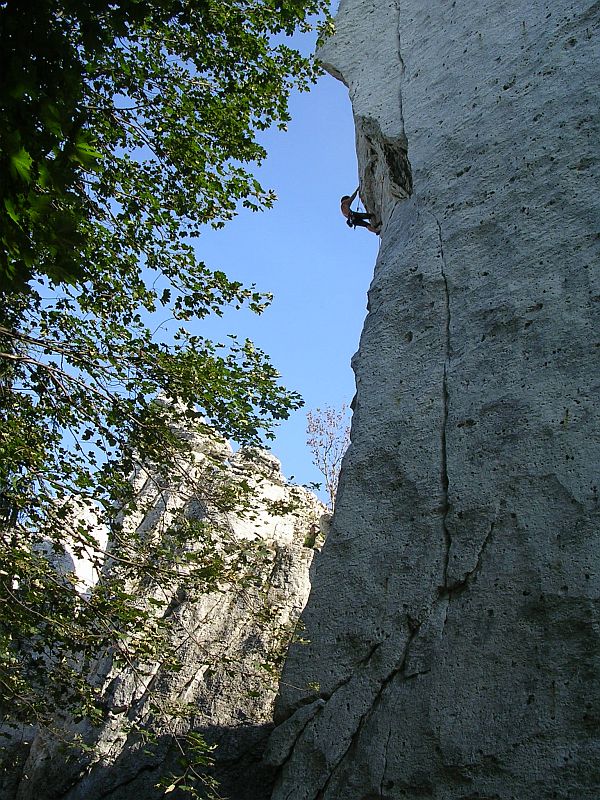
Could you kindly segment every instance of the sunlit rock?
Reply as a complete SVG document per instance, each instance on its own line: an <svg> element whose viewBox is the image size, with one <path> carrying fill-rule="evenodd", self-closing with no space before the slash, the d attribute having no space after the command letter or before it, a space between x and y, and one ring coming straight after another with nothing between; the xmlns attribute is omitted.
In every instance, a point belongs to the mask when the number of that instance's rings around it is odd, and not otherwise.
<svg viewBox="0 0 600 800"><path fill-rule="evenodd" d="M12 774L1 783L2 800L97 800L101 798L159 800L171 782L178 790L168 792L173 799L190 796L180 788L187 784L203 791L203 781L181 766L179 748L186 746L185 735L190 731L202 734L207 742L215 745L213 770L197 764L197 772L217 778L223 796L256 800L269 797L273 771L260 760L272 723L272 708L282 650L292 635L310 587L309 569L316 549L323 543L319 522L326 509L310 492L287 482L274 455L251 447L233 454L227 442L210 435L188 435L195 451L180 461L178 484L167 485L151 468L141 465L133 478L140 510L120 519L122 541L133 530L150 541L159 541L179 514L203 524L226 561L245 547L253 580L225 581L220 590L189 597L177 584L172 585L166 608L159 612L169 617L169 636L181 664L176 673L160 662L114 666L110 653L95 664L92 680L100 687L104 722L94 729L88 722L56 721L51 732L27 730L24 744L14 741ZM117 542L112 541L102 569L110 572L121 551ZM231 510L223 509L223 490L235 496L243 489ZM75 565L62 559L59 566L66 576ZM87 749L69 746L74 736L80 736ZM159 599L161 592L148 589L145 600ZM22 757L33 738L27 761Z"/></svg>
<svg viewBox="0 0 600 800"><path fill-rule="evenodd" d="M270 761L281 764L274 800L460 800L596 800L600 795L600 518L598 508L598 415L600 260L599 9L588 2L437 3L342 0L335 35L320 52L326 67L348 86L357 124L357 146L364 204L383 219L381 247L369 296L369 313L354 364L357 386L351 445L344 463L332 529L316 567L311 595L302 619L309 644L292 647L281 682Z"/></svg>

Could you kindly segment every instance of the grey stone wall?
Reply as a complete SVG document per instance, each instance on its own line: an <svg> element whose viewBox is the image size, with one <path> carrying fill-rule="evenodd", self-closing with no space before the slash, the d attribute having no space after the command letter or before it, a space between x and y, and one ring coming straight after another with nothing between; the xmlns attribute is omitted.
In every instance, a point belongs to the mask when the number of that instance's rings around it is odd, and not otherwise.
<svg viewBox="0 0 600 800"><path fill-rule="evenodd" d="M158 538L179 510L189 517L209 522L214 530L214 549L221 547L224 560L246 542L260 546L261 558L249 551L253 580L224 584L222 590L190 597L175 584L162 613L169 618L169 634L182 666L177 672L162 663L114 665L110 654L97 660L91 679L100 687L104 719L96 728L86 720L56 719L47 730L0 730L0 800L157 800L165 796L175 800L191 797L181 788L184 769L180 763L187 732L201 733L209 745L214 745L214 768L197 767L198 773L218 780L218 796L241 800L269 800L274 771L260 760L272 726L272 712L277 680L265 667L275 669L285 643L289 640L310 588L309 571L315 550L323 542L320 528L325 506L306 489L289 484L281 473L279 460L266 451L246 447L234 455L225 441L189 434L195 449L179 466L185 479L172 488L149 469L142 468L133 480L138 496L146 501L145 510L123 521L124 528L142 530L149 539ZM214 500L223 486L245 485L249 490L249 509L219 510ZM186 782L204 796L204 782L189 774ZM157 785L172 775L179 779L168 794ZM78 736L88 749L71 745ZM169 709L179 706L181 714L174 718Z"/></svg>
<svg viewBox="0 0 600 800"><path fill-rule="evenodd" d="M341 0L336 36L321 50L325 66L348 86L357 122L357 145L363 202L384 221L380 251L369 296L369 313L354 364L357 388L351 447L345 459L332 531L316 566L311 596L303 617L309 644L293 646L283 676L269 757L281 766L274 800L476 800L597 800L600 796L600 560L599 467L600 301L599 98L600 80L600 3L501 0L494 3ZM398 180L384 155L395 148ZM365 130L377 146L365 146Z"/></svg>

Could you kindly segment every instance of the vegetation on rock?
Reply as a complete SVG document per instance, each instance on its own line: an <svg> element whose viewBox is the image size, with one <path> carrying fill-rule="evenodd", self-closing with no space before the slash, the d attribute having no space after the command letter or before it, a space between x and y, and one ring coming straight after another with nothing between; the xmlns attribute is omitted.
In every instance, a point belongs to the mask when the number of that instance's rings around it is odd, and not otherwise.
<svg viewBox="0 0 600 800"><path fill-rule="evenodd" d="M42 722L59 708L91 719L104 713L85 672L96 654L110 648L127 662L152 659L165 645L159 615L140 600L140 588L178 581L191 591L212 590L224 579L234 579L240 558L226 558L212 547L209 529L176 519L158 542L129 527L124 537L122 519L146 508L129 477L146 464L169 486L178 480L179 456L190 444L177 430L211 423L221 434L251 444L271 435L273 423L301 404L299 396L282 388L269 358L249 341L221 345L190 332L188 323L244 304L260 314L270 298L199 261L194 242L204 224L219 228L242 206L255 210L270 207L275 197L252 176L251 167L267 155L255 135L271 125L286 126L288 95L293 86L306 90L317 74L314 64L285 42L296 30L307 31L327 5L321 0L37 0L1 0L0 5L0 241L0 669L0 712L5 719ZM58 575L48 554L97 552L94 531L98 522L109 526L113 568L87 598L69 577ZM154 316L161 311L175 322L168 342L156 339ZM72 523L74 494L93 508L94 521ZM224 486L217 501L224 509L245 500Z"/></svg>
<svg viewBox="0 0 600 800"><path fill-rule="evenodd" d="M333 512L335 504L342 459L350 443L350 426L348 420L349 409L345 403L338 409L328 406L307 412L307 443L313 457L313 463L322 474L325 480L325 489L327 493L329 510Z"/></svg>

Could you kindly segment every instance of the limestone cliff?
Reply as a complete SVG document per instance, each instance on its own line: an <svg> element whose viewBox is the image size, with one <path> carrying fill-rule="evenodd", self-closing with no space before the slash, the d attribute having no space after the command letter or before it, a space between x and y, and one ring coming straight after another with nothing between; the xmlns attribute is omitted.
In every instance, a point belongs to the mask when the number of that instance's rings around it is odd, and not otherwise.
<svg viewBox="0 0 600 800"><path fill-rule="evenodd" d="M311 595L303 618L309 645L292 647L283 675L268 758L281 766L274 800L460 800L597 800L600 795L600 517L598 505L600 305L600 118L600 4L582 0L485 3L341 0L336 33L320 53L325 66L348 86L357 124L357 146L363 203L384 222L364 333L354 363L357 391L350 447L344 462L332 530L316 566Z"/></svg>
<svg viewBox="0 0 600 800"><path fill-rule="evenodd" d="M99 660L94 671L103 688L102 699L106 714L102 725L94 729L86 722L57 723L52 734L43 731L34 737L27 761L22 765L23 745L13 748L14 765L0 780L1 800L130 800L136 798L151 800L163 797L171 775L182 777L179 749L188 730L200 733L215 746L216 767L208 772L220 782L219 796L255 800L268 799L272 783L270 771L259 762L270 729L277 677L264 668L276 670L282 647L287 642L308 595L310 566L315 547L321 544L320 523L325 507L305 489L288 484L281 474L279 461L268 452L247 447L234 455L226 442L196 435L189 461L182 461L181 468L187 478L172 489L150 470L141 469L134 482L139 496L147 500L144 514L124 521L126 527L142 527L148 536L160 536L163 528L181 508L189 519L210 520L217 548L221 542L227 551L237 552L242 544L250 544L248 558L258 557L259 570L253 578L198 597L189 597L174 585L166 611L181 667L176 673L161 663L114 668L109 657ZM214 497L225 483L229 489L246 486L248 510L215 511ZM68 748L64 742L79 734L88 750ZM167 793L174 800L191 796L178 788ZM178 706L181 715L172 719L168 710ZM187 776L202 794L203 783Z"/></svg>

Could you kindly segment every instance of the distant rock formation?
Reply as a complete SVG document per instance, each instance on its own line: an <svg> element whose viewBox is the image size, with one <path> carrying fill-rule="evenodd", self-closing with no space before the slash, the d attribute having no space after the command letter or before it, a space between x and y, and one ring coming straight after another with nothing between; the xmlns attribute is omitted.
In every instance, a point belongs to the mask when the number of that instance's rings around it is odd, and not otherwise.
<svg viewBox="0 0 600 800"><path fill-rule="evenodd" d="M203 734L209 744L215 744L215 768L208 771L220 784L219 795L243 800L269 798L272 781L271 771L259 762L270 729L277 677L263 668L274 667L293 629L309 592L309 569L316 548L322 543L321 520L326 507L304 488L288 484L281 474L279 461L267 451L246 447L234 455L225 441L196 435L191 460L181 465L190 478L174 490L161 485L152 471L141 470L134 480L139 494L147 499L147 509L141 517L124 521L127 526L142 526L149 536L156 535L178 509L183 508L188 517L211 521L219 539L227 543L256 542L262 546L262 567L255 586L245 585L191 599L174 586L168 609L182 667L176 674L156 664L142 675L135 668L114 670L110 658L99 661L95 669L104 687L105 722L97 729L85 722L65 725L66 739L78 733L89 748L85 751L66 748L60 737L26 730L23 739L33 742L27 756L26 745L15 742L15 769L0 784L1 800L154 800L165 796L165 788L155 788L160 779L179 774L177 737L191 730ZM210 497L225 481L250 487L247 513L214 511ZM187 706L180 720L167 725L156 711L156 703L164 707L179 703ZM213 473L213 478L198 495L196 478ZM176 800L190 796L177 788L166 795ZM146 741L138 729L155 734L156 742Z"/></svg>
<svg viewBox="0 0 600 800"><path fill-rule="evenodd" d="M588 2L439 3L341 0L335 35L320 51L325 66L348 86L356 117L361 194L367 210L383 218L381 248L369 297L369 312L355 362L357 392L350 447L343 466L332 529L318 564L303 621L309 645L292 648L284 670L268 760L281 766L273 800L597 800L600 796L600 577L599 445L600 307L600 4Z"/></svg>

